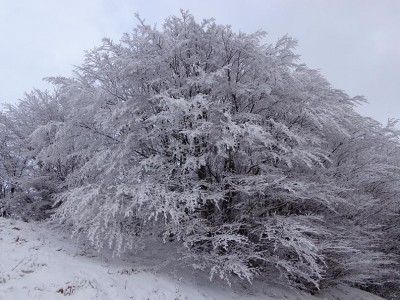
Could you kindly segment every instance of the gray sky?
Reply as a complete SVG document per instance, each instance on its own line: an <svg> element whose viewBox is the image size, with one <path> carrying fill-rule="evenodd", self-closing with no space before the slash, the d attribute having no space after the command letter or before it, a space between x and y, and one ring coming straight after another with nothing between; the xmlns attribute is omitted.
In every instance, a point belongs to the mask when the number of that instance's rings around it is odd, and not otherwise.
<svg viewBox="0 0 400 300"><path fill-rule="evenodd" d="M79 65L83 60L83 51L100 44L102 37L109 37L116 40L135 26L134 12L138 11L149 24L161 24L167 16L179 14L179 8L187 9L199 20L210 17L215 17L218 24L231 24L236 31L252 32L261 29L268 31L268 41L274 42L281 36L287 33L300 41L296 52L302 55L301 61L313 68L319 69L335 88L342 89L352 96L364 95L370 103L358 109L363 114L372 117L385 124L388 118L400 118L400 4L400 0L248 0L170 0L0 0L0 34L2 42L0 49L0 101L13 103L34 87L49 88L41 79L47 76L61 75L66 76L71 75L72 65Z"/></svg>

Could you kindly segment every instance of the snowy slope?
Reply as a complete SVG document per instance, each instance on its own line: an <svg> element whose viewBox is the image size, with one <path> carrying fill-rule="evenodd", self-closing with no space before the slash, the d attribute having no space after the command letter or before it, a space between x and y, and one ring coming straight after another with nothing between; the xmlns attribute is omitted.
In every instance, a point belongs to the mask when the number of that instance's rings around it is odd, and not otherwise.
<svg viewBox="0 0 400 300"><path fill-rule="evenodd" d="M176 271L157 270L144 263L145 260L127 261L120 259L109 260L88 249L78 245L59 232L46 228L46 224L38 223L25 223L18 221L0 218L0 300L14 300L37 299L49 300L64 299L80 299L84 300L97 299L105 300L146 299L152 300L161 299L251 299L255 300L284 299L306 300L319 299L350 299L357 300L366 299L377 300L382 298L348 287L339 287L323 292L320 296L316 297L278 286L259 284L255 284L251 287L237 286L233 289L221 283L207 281L207 277L188 270L184 273Z"/></svg>

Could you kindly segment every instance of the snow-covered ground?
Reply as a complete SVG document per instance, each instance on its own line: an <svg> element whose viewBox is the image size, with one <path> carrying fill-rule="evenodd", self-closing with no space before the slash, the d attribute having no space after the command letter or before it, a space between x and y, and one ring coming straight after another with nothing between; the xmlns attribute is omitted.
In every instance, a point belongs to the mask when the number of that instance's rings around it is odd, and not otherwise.
<svg viewBox="0 0 400 300"><path fill-rule="evenodd" d="M10 300L41 299L45 300L70 299L88 300L93 299L109 300L142 299L164 299L168 300L189 299L241 299L258 300L283 299L306 300L326 299L331 300L377 300L382 298L348 287L341 286L323 292L318 296L313 296L279 286L256 283L251 286L236 284L231 288L221 282L209 282L206 275L190 270L175 269L170 267L158 269L151 266L152 254L152 248L145 252L149 256L136 259L108 259L84 246L78 244L58 231L48 229L45 223L24 223L19 221L0 218L0 300Z"/></svg>

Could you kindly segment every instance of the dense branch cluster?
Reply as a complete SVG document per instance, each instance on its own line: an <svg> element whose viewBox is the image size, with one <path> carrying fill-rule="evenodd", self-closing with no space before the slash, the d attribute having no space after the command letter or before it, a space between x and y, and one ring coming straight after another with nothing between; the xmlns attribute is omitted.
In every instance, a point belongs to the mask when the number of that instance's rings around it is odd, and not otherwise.
<svg viewBox="0 0 400 300"><path fill-rule="evenodd" d="M284 280L293 286L309 290L340 282L370 287L384 294L398 279L399 243L400 144L399 133L392 121L385 127L356 113L353 108L362 98L353 98L334 88L314 70L297 63L298 56L292 51L297 43L286 35L275 44L263 44L265 32L250 34L234 33L229 26L217 25L212 19L197 23L190 14L183 11L181 17L168 17L161 30L147 26L138 16L139 24L132 33L124 35L119 44L104 38L102 46L87 52L82 66L76 68L72 78L47 78L55 86L52 93L36 90L28 94L16 106L8 105L0 116L0 182L2 189L0 208L3 215L18 216L28 219L42 219L50 216L73 230L76 235L91 242L98 249L109 246L116 254L134 249L151 237L159 239L159 243L174 243L184 262L227 280L233 276L245 279Z"/></svg>

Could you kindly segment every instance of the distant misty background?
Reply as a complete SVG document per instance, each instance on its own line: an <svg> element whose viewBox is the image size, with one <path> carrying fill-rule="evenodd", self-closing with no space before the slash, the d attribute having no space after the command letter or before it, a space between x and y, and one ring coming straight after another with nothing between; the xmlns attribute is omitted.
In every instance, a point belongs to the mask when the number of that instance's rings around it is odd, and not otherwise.
<svg viewBox="0 0 400 300"><path fill-rule="evenodd" d="M400 69L400 1L378 0L374 1L362 0L341 0L329 1L307 0L250 0L246 1L230 0L175 1L105 0L0 0L0 35L3 43L0 49L0 102L16 103L17 99L23 97L24 92L36 88L52 88L42 81L43 77L59 75L70 76L73 66L82 64L84 51L100 44L103 37L109 37L117 41L123 33L131 30L137 24L133 14L138 11L148 24L161 24L167 16L179 14L180 9L189 10L198 20L214 17L219 24L230 24L235 31L252 32L262 29L268 32L267 42L273 42L286 33L299 41L297 53L301 55L301 62L319 70L335 87L344 90L351 96L364 95L369 103L358 109L363 115L372 117L384 124L388 118L400 118L400 82L398 73Z"/></svg>

